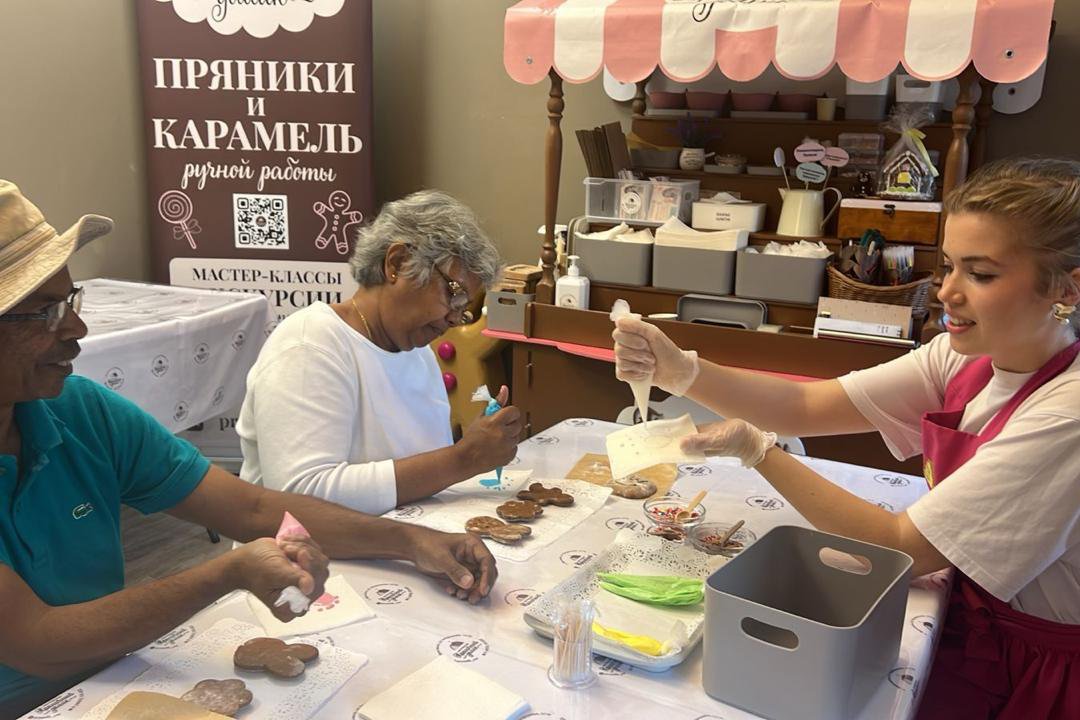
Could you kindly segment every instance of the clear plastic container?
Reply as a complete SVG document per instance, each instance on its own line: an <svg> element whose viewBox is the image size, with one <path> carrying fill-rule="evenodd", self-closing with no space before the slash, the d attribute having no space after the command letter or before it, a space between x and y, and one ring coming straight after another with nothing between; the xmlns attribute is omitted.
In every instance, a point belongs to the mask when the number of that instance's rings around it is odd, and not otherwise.
<svg viewBox="0 0 1080 720"><path fill-rule="evenodd" d="M662 528L672 528L686 533L698 525L704 520L706 513L706 508L700 504L692 511L689 517L681 520L676 519L676 513L686 508L688 501L680 496L667 495L663 497L647 500L643 504L643 509L646 519L651 526Z"/></svg>
<svg viewBox="0 0 1080 720"><path fill-rule="evenodd" d="M586 191L586 216L590 221L618 223L623 221L639 225L658 226L674 216L686 222L690 222L692 205L700 196L700 180L671 180L667 181L631 180L589 177L584 180Z"/></svg>
<svg viewBox="0 0 1080 720"><path fill-rule="evenodd" d="M595 607L591 599L564 597L557 603L555 622L553 626L553 662L548 671L549 680L558 687L568 689L582 689L590 686L596 682L597 678L592 668L592 626L595 615Z"/></svg>

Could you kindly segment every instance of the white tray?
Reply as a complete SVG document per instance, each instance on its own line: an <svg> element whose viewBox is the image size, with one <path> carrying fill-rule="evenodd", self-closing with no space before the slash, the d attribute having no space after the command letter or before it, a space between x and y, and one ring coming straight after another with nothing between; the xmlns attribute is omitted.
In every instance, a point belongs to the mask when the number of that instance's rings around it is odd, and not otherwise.
<svg viewBox="0 0 1080 720"><path fill-rule="evenodd" d="M616 542L601 552L588 564L546 592L528 606L523 615L525 622L537 633L548 638L553 638L552 626L558 598L563 595L589 599L601 591L596 576L597 572L623 572L632 564L635 572L653 571L657 574L705 578L728 560L724 557L706 555L693 548L642 533L623 530L616 538ZM593 652L651 672L663 672L683 662L695 648L702 636L704 620L704 602L693 617L684 621L687 626L688 641L679 652L657 657L642 654L594 635L593 640Z"/></svg>

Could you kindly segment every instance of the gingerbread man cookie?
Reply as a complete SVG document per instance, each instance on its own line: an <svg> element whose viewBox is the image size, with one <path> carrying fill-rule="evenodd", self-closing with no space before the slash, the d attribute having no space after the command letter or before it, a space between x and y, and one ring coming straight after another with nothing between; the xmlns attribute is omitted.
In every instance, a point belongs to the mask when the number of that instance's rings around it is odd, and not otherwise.
<svg viewBox="0 0 1080 720"><path fill-rule="evenodd" d="M238 647L234 653L234 665L242 669L256 671L263 670L279 677L290 678L303 674L306 664L318 658L319 654L318 648L312 645L300 643L288 644L279 639L267 637L259 637L247 641Z"/></svg>
<svg viewBox="0 0 1080 720"><path fill-rule="evenodd" d="M531 501L541 505L547 505L552 504L561 507L567 507L573 504L574 497L566 493L560 488L556 487L548 488L539 483L532 483L527 490L522 490L517 493L517 499Z"/></svg>
<svg viewBox="0 0 1080 720"><path fill-rule="evenodd" d="M540 516L543 512L543 508L537 503L527 500L512 500L504 503L496 508L496 512L500 518L513 522L519 522L532 520Z"/></svg>
<svg viewBox="0 0 1080 720"><path fill-rule="evenodd" d="M651 496L656 493L657 487L653 482L636 474L632 474L624 478L612 481L611 485L613 494L619 497L630 499L643 499Z"/></svg>
<svg viewBox="0 0 1080 720"><path fill-rule="evenodd" d="M242 708L251 703L253 696L242 680L236 679L219 680L207 679L199 682L190 690L181 696L181 700L193 703L213 712L232 717Z"/></svg>
<svg viewBox="0 0 1080 720"><path fill-rule="evenodd" d="M531 534L531 528L527 526L518 524L511 524L490 516L480 516L472 518L466 522L465 527L466 531L483 537L489 537L493 540L505 544L518 542Z"/></svg>

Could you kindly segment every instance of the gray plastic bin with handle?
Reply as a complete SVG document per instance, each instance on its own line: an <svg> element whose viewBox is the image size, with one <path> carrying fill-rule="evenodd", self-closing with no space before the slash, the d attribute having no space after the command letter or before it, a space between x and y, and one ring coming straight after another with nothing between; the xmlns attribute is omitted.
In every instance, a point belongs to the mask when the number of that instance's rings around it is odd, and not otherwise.
<svg viewBox="0 0 1080 720"><path fill-rule="evenodd" d="M907 601L912 559L902 552L792 525L774 528L709 577L706 582L703 678L704 691L718 700L776 720L791 718L833 720L856 716L896 665Z"/></svg>

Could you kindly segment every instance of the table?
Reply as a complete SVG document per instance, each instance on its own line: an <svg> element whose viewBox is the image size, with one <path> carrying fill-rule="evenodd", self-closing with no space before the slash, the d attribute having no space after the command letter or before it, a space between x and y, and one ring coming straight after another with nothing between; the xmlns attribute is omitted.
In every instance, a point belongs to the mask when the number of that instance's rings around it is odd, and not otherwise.
<svg viewBox="0 0 1080 720"><path fill-rule="evenodd" d="M525 718L559 720L665 717L674 720L732 720L755 717L707 697L700 684L702 653L699 646L681 666L656 674L597 657L598 684L582 693L557 689L545 679L552 653L551 642L534 634L521 619L521 608L586 562L621 530L643 520L639 502L611 497L599 511L525 563L499 562L500 576L489 600L474 607L446 596L434 582L395 562L332 562L331 574L342 573L378 614L375 619L329 631L321 641L363 653L371 659L318 713L318 718L353 719L357 707L456 643L454 658L528 699L533 708ZM874 720L911 718L931 663L936 633L942 622L949 583L948 573L943 572L915 580L910 590L900 654L893 669L860 717ZM681 466L676 488L683 495L709 489L705 504L710 520L746 519L746 527L759 537L777 524L807 524L755 471L743 469L729 459L714 459L704 463ZM562 477L584 452L603 452L605 436L620 425L575 417L523 442L512 468L532 468L534 478ZM799 458L839 484L892 510L906 507L927 490L924 479L817 459ZM122 660L52 701L48 713L28 714L25 718L75 718L138 675L156 651L146 649ZM243 595L237 592L204 610L173 632L173 638L192 636L226 617L255 623ZM777 677L776 690L783 693L783 678ZM408 513L408 506L394 512Z"/></svg>
<svg viewBox="0 0 1080 720"><path fill-rule="evenodd" d="M81 343L82 352L74 362L74 372L99 382L135 402L171 431L178 432L238 406L244 397L246 374L255 361L274 320L264 295L188 288L94 278L80 284L85 291L81 316L90 331Z"/></svg>

